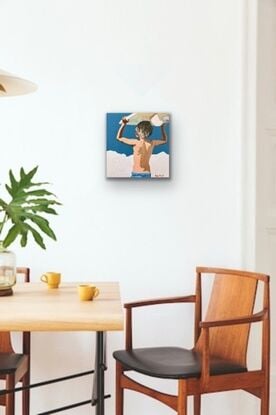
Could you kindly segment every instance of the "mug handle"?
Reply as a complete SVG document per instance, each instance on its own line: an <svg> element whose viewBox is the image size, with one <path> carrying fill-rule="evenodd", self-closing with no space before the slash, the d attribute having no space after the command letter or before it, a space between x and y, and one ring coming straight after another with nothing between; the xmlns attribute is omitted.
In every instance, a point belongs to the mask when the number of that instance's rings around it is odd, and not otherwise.
<svg viewBox="0 0 276 415"><path fill-rule="evenodd" d="M47 283L48 283L47 275L43 274L40 278L41 281Z"/></svg>
<svg viewBox="0 0 276 415"><path fill-rule="evenodd" d="M98 296L100 292L98 288L95 288L94 294L94 298Z"/></svg>

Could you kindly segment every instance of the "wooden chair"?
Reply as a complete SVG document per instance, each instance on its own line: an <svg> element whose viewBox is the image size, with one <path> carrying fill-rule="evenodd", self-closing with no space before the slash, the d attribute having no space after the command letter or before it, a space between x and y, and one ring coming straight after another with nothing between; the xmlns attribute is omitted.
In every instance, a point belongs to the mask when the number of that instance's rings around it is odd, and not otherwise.
<svg viewBox="0 0 276 415"><path fill-rule="evenodd" d="M269 415L269 372L270 338L269 283L269 277L263 274L233 270L212 268L196 267L196 294L190 296L147 300L125 304L126 312L126 350L115 351L113 355L116 360L116 415L123 415L124 389L136 391L149 396L172 408L179 415L187 415L187 399L191 394L194 398L194 415L201 415L201 395L207 393L241 389L259 398L261 402L260 415ZM175 347L133 348L132 341L132 308L157 305L166 303L195 303L195 341L194 348L190 350ZM262 322L262 359L261 368L257 370L248 370L246 359L249 334L251 323ZM159 378L176 379L178 383L178 394L174 396L160 392L135 381L124 373L128 371L135 371L150 376ZM206 316L202 322L202 275L206 276L215 275ZM261 312L253 314L253 310L258 283L263 286L263 303Z"/></svg>
<svg viewBox="0 0 276 415"><path fill-rule="evenodd" d="M0 379L5 379L5 389L14 389L17 382L21 381L23 386L28 386L30 383L30 332L24 332L22 338L22 353L15 353L12 344L10 332L0 332ZM5 415L14 415L15 411L15 393L10 393L5 395L0 396L0 405L5 407ZM30 397L29 389L22 391L22 415L29 415ZM22 276L24 282L30 282L30 272L29 268L25 268L17 268L18 277Z"/></svg>

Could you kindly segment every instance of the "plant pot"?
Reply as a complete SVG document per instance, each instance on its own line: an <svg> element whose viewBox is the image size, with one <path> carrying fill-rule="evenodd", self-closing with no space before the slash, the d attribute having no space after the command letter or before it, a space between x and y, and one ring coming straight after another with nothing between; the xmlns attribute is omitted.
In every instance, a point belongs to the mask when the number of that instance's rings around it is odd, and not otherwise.
<svg viewBox="0 0 276 415"><path fill-rule="evenodd" d="M0 296L12 295L13 293L12 287L16 284L16 257L14 253L10 251L3 247L3 243L0 241Z"/></svg>

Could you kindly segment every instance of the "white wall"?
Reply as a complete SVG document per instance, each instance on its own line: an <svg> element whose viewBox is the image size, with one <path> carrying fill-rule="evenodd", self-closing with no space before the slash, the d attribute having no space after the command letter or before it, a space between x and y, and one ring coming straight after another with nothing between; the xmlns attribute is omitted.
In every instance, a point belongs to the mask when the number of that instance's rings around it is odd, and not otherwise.
<svg viewBox="0 0 276 415"><path fill-rule="evenodd" d="M32 279L36 281L45 270L61 270L65 281L88 280L120 280L123 301L138 298L194 292L194 266L205 265L237 267L241 265L241 174L243 70L244 2L239 0L174 0L169 3L162 0L118 1L64 0L0 0L0 33L1 67L38 83L39 89L35 94L1 100L1 155L0 182L6 183L8 168L18 169L22 164L27 169L39 164L39 178L53 183L52 189L63 203L58 217L51 220L59 242L48 241L46 251L42 251L32 243L24 250L14 244L19 264L32 266ZM105 112L168 110L172 115L171 160L173 177L168 181L137 182L105 180ZM34 381L65 374L87 367L93 345L88 334L33 334L33 351L32 372ZM32 414L63 403L89 397L91 385L87 379L62 385L34 390L32 394ZM141 344L145 336L152 340L152 326L159 328L158 340L165 343L169 329L171 339L191 346L192 328L188 320L193 310L187 306L187 319L179 318L180 309L171 311L175 327L163 328L167 310L161 311L161 321L156 312L150 311L153 326L138 322L136 341ZM125 412L132 415L171 414L170 410L146 398L128 393ZM235 393L204 398L203 414L232 415L239 395ZM107 415L114 414L114 363L111 357L112 350L123 346L123 334L109 334L108 356L110 369L106 383L113 396L107 403ZM69 412L80 415L91 413L87 407ZM175 333L180 324L181 334Z"/></svg>

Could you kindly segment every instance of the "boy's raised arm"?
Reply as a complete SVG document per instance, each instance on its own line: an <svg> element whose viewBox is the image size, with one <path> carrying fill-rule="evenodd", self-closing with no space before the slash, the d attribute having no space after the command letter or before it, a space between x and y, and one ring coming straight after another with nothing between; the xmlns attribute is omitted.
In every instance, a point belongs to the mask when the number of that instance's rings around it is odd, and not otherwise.
<svg viewBox="0 0 276 415"><path fill-rule="evenodd" d="M156 146L159 145L167 143L167 136L164 126L164 124L162 124L160 128L161 128L161 139L159 140L152 140L152 144Z"/></svg>
<svg viewBox="0 0 276 415"><path fill-rule="evenodd" d="M123 132L125 127L128 122L129 121L125 118L123 118L122 121L122 123L119 128L117 134L116 138L117 140L126 144L133 145L137 143L137 141L136 139L132 139L124 137L123 136Z"/></svg>

